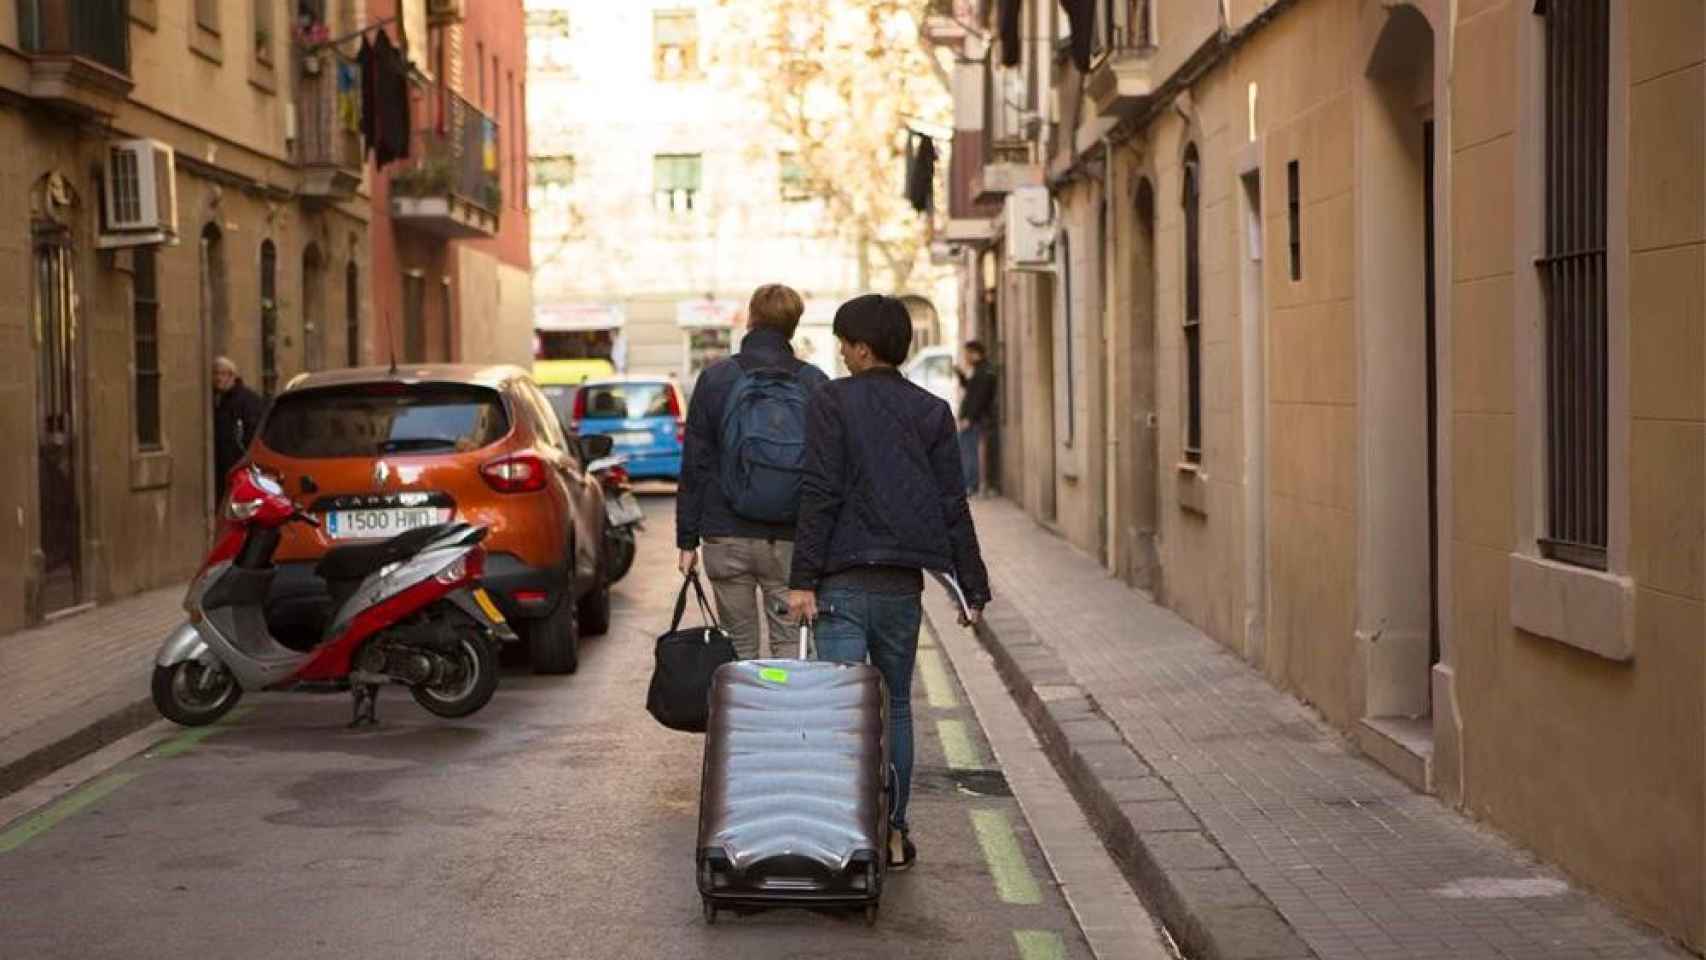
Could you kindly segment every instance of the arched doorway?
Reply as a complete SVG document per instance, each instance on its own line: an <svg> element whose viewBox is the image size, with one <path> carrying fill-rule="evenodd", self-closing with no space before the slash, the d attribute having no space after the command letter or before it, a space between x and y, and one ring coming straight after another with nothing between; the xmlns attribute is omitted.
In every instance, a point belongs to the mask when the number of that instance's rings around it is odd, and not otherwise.
<svg viewBox="0 0 1706 960"><path fill-rule="evenodd" d="M260 252L260 349L261 353L260 382L262 393L269 397L277 394L278 382L277 342L277 301L276 286L277 256L276 247L271 239L262 241Z"/></svg>
<svg viewBox="0 0 1706 960"><path fill-rule="evenodd" d="M1134 198L1134 227L1126 269L1132 282L1131 312L1127 320L1127 403L1129 415L1123 429L1127 441L1121 467L1125 488L1124 548L1119 552L1121 563L1118 573L1128 584L1152 591L1156 569L1155 544L1158 517L1157 486L1158 434L1154 415L1156 398L1155 307L1155 194L1149 178L1139 179Z"/></svg>
<svg viewBox="0 0 1706 960"><path fill-rule="evenodd" d="M360 327L359 268L353 257L346 265L345 278L345 344L347 365L357 367L360 363L360 350L361 336Z"/></svg>
<svg viewBox="0 0 1706 960"><path fill-rule="evenodd" d="M302 294L301 301L303 356L303 370L316 371L324 367L324 286L324 259L317 244L311 243L304 249L302 260Z"/></svg>
<svg viewBox="0 0 1706 960"><path fill-rule="evenodd" d="M199 245L200 275L199 308L203 341L205 347L202 368L204 402L209 404L204 435L204 474L208 479L205 497L210 537L217 522L217 498L221 483L216 474L213 422L211 410L212 387L211 376L212 359L217 356L229 356L232 349L228 307L227 272L223 236L218 226L210 222L201 231Z"/></svg>
<svg viewBox="0 0 1706 960"><path fill-rule="evenodd" d="M908 294L900 297L908 312L913 329L912 350L915 354L919 349L939 344L941 338L938 312L930 300L915 294Z"/></svg>
<svg viewBox="0 0 1706 960"><path fill-rule="evenodd" d="M31 617L40 617L77 606L85 599L82 507L90 445L82 438L86 424L82 328L76 266L78 258L72 227L77 210L77 197L61 174L53 173L42 178L35 187L29 230L32 284L27 293L34 339L38 542L31 558L36 574Z"/></svg>
<svg viewBox="0 0 1706 960"><path fill-rule="evenodd" d="M1426 16L1411 4L1368 11L1370 17L1383 18L1371 49L1359 99L1358 123L1359 439L1360 452L1357 638L1365 654L1365 712L1395 739L1431 736L1431 667L1438 661L1437 426L1436 409L1433 102L1435 33Z"/></svg>

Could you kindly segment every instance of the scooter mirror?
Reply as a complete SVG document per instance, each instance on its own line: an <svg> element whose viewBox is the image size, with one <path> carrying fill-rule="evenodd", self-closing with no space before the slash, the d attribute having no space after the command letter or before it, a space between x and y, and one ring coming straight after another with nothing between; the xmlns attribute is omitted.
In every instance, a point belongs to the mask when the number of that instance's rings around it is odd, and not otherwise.
<svg viewBox="0 0 1706 960"><path fill-rule="evenodd" d="M599 434L588 434L580 437L579 442L583 455L588 462L609 456L613 448L613 438L607 435Z"/></svg>

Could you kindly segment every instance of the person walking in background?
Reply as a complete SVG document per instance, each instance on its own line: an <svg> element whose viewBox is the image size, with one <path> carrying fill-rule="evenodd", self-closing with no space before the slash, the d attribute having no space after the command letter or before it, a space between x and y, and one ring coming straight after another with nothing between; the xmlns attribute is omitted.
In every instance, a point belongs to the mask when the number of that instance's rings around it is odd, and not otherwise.
<svg viewBox="0 0 1706 960"><path fill-rule="evenodd" d="M996 392L996 378L988 363L986 349L980 341L972 340L963 345L963 367L955 370L963 389L958 420L958 439L965 487L968 495L977 495L981 488L983 441L992 425Z"/></svg>
<svg viewBox="0 0 1706 960"><path fill-rule="evenodd" d="M890 751L897 778L888 858L891 869L908 869L917 857L906 819L913 760L911 685L922 613L923 571L954 575L964 592L963 624L975 623L990 598L989 584L963 485L954 414L943 400L905 379L896 368L908 355L912 333L910 316L898 298L867 294L845 303L835 314L834 328L850 377L833 381L812 396L807 415L807 456L787 602L793 622L816 622L817 659L871 663L882 673L890 696Z"/></svg>
<svg viewBox="0 0 1706 960"><path fill-rule="evenodd" d="M226 477L243 457L258 428L266 407L265 400L243 382L234 363L228 357L220 356L212 364L212 377L214 390L213 413L216 504L223 506Z"/></svg>
<svg viewBox="0 0 1706 960"><path fill-rule="evenodd" d="M773 642L785 635L786 625L778 613L784 603L800 497L800 471L803 465L807 400L828 376L796 357L790 345L805 307L799 293L784 285L766 285L753 292L748 308L750 330L736 355L716 362L701 372L688 413L677 502L678 567L685 576L697 567L700 547L721 623L741 658L755 658L761 653L760 593Z"/></svg>

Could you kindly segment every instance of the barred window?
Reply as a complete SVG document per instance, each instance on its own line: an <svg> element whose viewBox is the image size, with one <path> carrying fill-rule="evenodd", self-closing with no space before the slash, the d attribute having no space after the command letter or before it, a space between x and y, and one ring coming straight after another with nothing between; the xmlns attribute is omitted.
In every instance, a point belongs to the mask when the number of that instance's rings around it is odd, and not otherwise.
<svg viewBox="0 0 1706 960"><path fill-rule="evenodd" d="M1545 20L1545 249L1537 263L1545 298L1545 390L1547 505L1543 553L1554 560L1600 569L1606 566L1607 524L1607 268L1606 252L1609 71L1609 0L1539 0L1534 11Z"/></svg>
<svg viewBox="0 0 1706 960"><path fill-rule="evenodd" d="M1201 462L1202 434L1200 232L1200 165L1195 144L1186 147L1184 158L1182 206L1184 222L1185 312L1183 327L1185 363L1186 411L1184 454L1187 462L1196 463Z"/></svg>
<svg viewBox="0 0 1706 960"><path fill-rule="evenodd" d="M141 450L156 450L162 447L158 318L159 310L155 252L152 246L140 246L133 249L133 355L135 402L134 410L136 443Z"/></svg>

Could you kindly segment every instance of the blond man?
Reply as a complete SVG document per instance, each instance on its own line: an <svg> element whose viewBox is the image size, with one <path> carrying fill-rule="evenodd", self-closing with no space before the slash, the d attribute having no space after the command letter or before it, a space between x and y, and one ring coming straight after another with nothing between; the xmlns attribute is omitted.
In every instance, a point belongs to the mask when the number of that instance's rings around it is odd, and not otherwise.
<svg viewBox="0 0 1706 960"><path fill-rule="evenodd" d="M780 611L785 608L798 504L798 475L786 461L798 454L803 466L805 400L829 379L821 370L795 356L791 343L805 308L799 293L788 287L774 283L755 290L748 308L749 333L742 340L738 353L707 368L699 377L689 409L677 505L679 568L685 576L702 561L714 592L719 619L743 659L761 654L761 622L768 622L773 645L788 628Z"/></svg>

